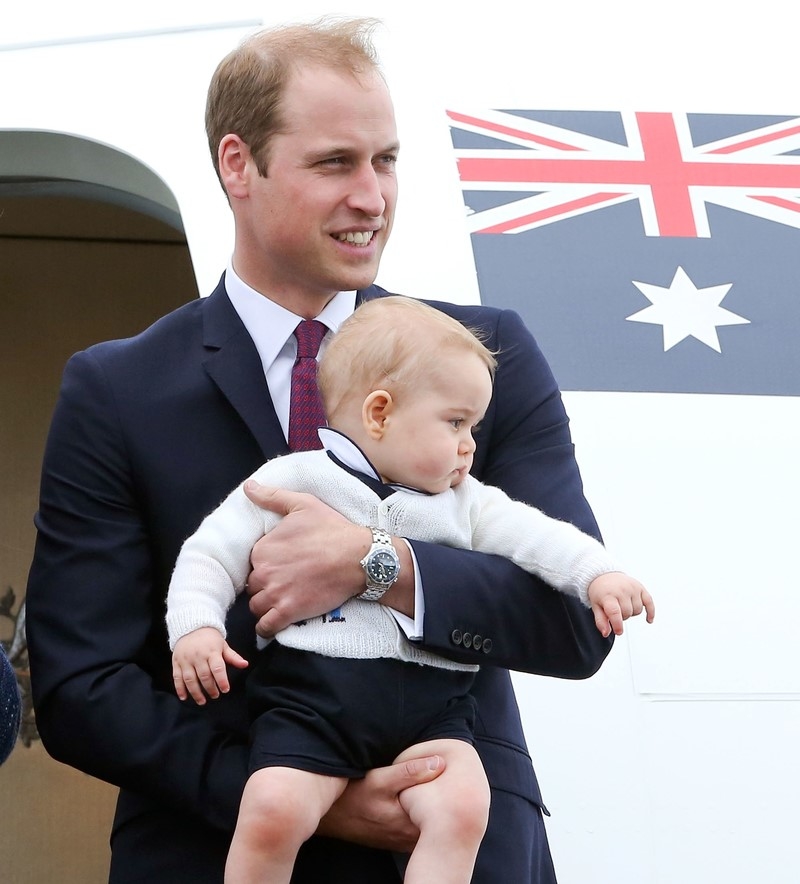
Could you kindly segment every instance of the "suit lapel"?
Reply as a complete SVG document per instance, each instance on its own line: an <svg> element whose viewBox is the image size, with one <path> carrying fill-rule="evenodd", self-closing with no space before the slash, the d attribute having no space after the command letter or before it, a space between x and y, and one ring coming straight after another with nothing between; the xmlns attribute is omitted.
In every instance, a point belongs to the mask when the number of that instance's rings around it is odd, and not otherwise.
<svg viewBox="0 0 800 884"><path fill-rule="evenodd" d="M288 447L273 405L256 347L232 305L225 290L223 277L216 289L203 303L203 344L208 355L203 364L206 372L248 427L257 441L266 460L279 454L288 452ZM387 294L379 287L374 285L357 293L357 303Z"/></svg>
<svg viewBox="0 0 800 884"><path fill-rule="evenodd" d="M205 301L203 317L203 343L208 355L203 364L206 372L248 427L257 441L266 460L289 450L274 408L256 347L230 302L221 281L217 288Z"/></svg>

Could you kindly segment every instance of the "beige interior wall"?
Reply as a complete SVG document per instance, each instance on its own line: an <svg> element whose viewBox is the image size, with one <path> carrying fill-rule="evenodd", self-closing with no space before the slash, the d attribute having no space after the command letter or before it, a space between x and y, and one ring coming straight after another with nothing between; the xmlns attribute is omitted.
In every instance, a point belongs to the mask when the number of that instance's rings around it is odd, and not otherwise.
<svg viewBox="0 0 800 884"><path fill-rule="evenodd" d="M103 237L90 234L78 238L26 235L7 236L0 213L0 525L0 601L11 588L15 598L11 613L19 613L34 543L33 515L37 504L39 473L44 442L64 363L70 354L93 342L133 334L170 309L198 296L188 251L182 236L162 225L107 207L93 207L77 201L61 209L86 216L96 210L102 215ZM0 877L4 884L99 884L107 880L109 826L116 790L49 759L35 737L28 747L22 739L0 771ZM8 648L15 627L7 617L0 617L0 639ZM5 205L0 198L0 211L22 209L22 204ZM25 207L35 216L44 206ZM24 686L24 659L19 674Z"/></svg>

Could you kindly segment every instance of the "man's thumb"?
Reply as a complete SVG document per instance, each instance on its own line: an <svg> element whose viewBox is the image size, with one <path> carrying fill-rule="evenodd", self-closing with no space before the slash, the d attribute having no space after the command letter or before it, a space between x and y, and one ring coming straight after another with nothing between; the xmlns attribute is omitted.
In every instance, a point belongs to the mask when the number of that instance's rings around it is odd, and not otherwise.
<svg viewBox="0 0 800 884"><path fill-rule="evenodd" d="M287 493L280 489L260 484L255 479L248 479L244 484L243 489L249 500L261 508L269 510L281 516L286 516L292 510Z"/></svg>
<svg viewBox="0 0 800 884"><path fill-rule="evenodd" d="M418 784L428 782L436 778L443 772L445 765L444 759L439 754L425 757L408 759L402 763L405 775L413 784Z"/></svg>

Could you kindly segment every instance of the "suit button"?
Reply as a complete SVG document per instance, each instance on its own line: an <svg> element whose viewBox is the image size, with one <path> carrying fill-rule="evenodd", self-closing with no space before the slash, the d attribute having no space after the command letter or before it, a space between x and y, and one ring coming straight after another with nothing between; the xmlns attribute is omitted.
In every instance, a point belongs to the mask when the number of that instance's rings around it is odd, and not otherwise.
<svg viewBox="0 0 800 884"><path fill-rule="evenodd" d="M462 633L459 629L454 629L451 634L451 641L456 645L461 645L462 641Z"/></svg>
<svg viewBox="0 0 800 884"><path fill-rule="evenodd" d="M472 638L472 645L473 649L477 651L480 650L483 642L483 638L477 634Z"/></svg>
<svg viewBox="0 0 800 884"><path fill-rule="evenodd" d="M462 641L463 647L468 649L472 647L472 634L468 632L464 632Z"/></svg>
<svg viewBox="0 0 800 884"><path fill-rule="evenodd" d="M482 644L482 649L485 654L490 654L492 647L492 642L491 638L484 638Z"/></svg>

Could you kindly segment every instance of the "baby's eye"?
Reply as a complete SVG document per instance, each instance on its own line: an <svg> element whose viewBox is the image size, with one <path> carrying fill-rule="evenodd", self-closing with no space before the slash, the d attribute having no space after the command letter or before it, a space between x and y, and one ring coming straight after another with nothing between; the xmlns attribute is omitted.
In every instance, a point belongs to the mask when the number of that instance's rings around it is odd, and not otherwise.
<svg viewBox="0 0 800 884"><path fill-rule="evenodd" d="M464 421L462 420L464 419L452 419L448 422L450 422L456 430L459 430Z"/></svg>

